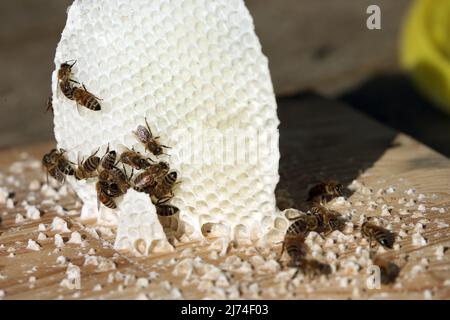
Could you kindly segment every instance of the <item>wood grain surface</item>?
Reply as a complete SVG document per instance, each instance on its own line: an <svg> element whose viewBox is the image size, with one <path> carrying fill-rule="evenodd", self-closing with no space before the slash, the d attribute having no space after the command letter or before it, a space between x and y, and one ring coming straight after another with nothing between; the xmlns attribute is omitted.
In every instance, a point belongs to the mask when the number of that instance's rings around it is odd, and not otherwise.
<svg viewBox="0 0 450 320"><path fill-rule="evenodd" d="M278 110L281 122L281 180L277 192L280 196L280 206L303 208L307 187L320 180L331 178L341 181L347 185L355 179L365 187L363 191L348 192L348 207L333 207L342 213L353 210L352 221L357 225L361 215L380 217L392 224L393 231L406 230L406 235L397 239L398 249L378 252L384 257L396 262L402 269L396 285L384 285L379 289L368 289L366 285L367 272L365 266L355 272L346 267L346 263L360 258L360 250L368 245L359 235L347 245L340 247L340 234L330 236L338 247L329 249L321 242L322 259L328 259L327 250L337 251L335 261L339 267L329 278L289 280L295 270L275 263L281 244L262 246L229 246L222 256L216 240L191 243L178 243L173 253L154 253L147 257L136 257L113 249L114 229L98 228L92 233L92 225L79 221L80 203L70 191L55 202L59 210L47 202L41 191L30 191L30 183L36 179L44 183L45 177L37 162L23 159L40 159L53 143L11 149L0 152L1 185L14 193L15 208L7 208L5 204L0 204L0 293L4 293L4 299L124 299L147 298L163 299L180 298L190 299L210 298L329 299L425 299L450 299L450 293L450 214L450 160L403 134L395 132L338 103L313 96L305 97L300 104L294 100ZM207 270L222 270L210 279L197 269L201 276L190 276L198 282L190 282L177 270L180 260L202 258L201 266ZM81 289L70 289L60 283L67 277L68 262L81 267ZM16 222L16 214L26 215L24 200L30 205L36 205L41 212L41 219ZM412 245L413 227L421 220L424 228L421 233L428 243L422 246ZM56 215L67 222L70 232L51 231L50 225ZM66 241L75 230L82 234L83 244L71 244ZM241 269L230 267L230 263L224 263L229 256L239 257ZM54 238L57 233L62 235L66 244L61 248L55 248ZM47 240L38 240L38 225L44 223ZM41 245L40 252L27 249L29 238ZM381 216L383 203L392 207L389 216ZM406 214L401 198L412 203ZM65 264L56 263L59 256L68 258ZM396 189L390 193L379 193L389 188ZM219 281L216 275L224 275L226 280ZM377 203L377 207L369 209L371 201ZM424 205L425 211L417 211L420 204ZM242 266L251 267L245 272Z"/></svg>

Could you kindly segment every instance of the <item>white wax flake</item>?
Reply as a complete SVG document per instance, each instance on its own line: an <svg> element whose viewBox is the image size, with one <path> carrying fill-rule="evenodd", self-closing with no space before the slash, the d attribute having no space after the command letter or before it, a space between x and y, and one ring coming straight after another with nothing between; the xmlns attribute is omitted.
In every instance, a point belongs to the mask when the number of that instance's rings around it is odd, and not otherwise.
<svg viewBox="0 0 450 320"><path fill-rule="evenodd" d="M7 188L4 187L0 187L0 204L2 204L6 203L7 200L9 196L9 192Z"/></svg>
<svg viewBox="0 0 450 320"><path fill-rule="evenodd" d="M46 228L44 224L40 223L38 226L38 231L42 231L40 232L46 231Z"/></svg>
<svg viewBox="0 0 450 320"><path fill-rule="evenodd" d="M364 195L371 195L373 192L374 191L370 188L364 186L364 187L361 188L360 192Z"/></svg>
<svg viewBox="0 0 450 320"><path fill-rule="evenodd" d="M405 193L410 196L412 196L416 194L416 189L412 188L411 188L407 190L406 189Z"/></svg>
<svg viewBox="0 0 450 320"><path fill-rule="evenodd" d="M94 248L90 248L88 252L89 255L95 255L96 254L96 250Z"/></svg>
<svg viewBox="0 0 450 320"><path fill-rule="evenodd" d="M426 210L426 208L424 204L420 204L418 207L418 211L425 212Z"/></svg>
<svg viewBox="0 0 450 320"><path fill-rule="evenodd" d="M351 184L347 186L348 189L352 191L357 191L363 186L359 181L355 180L353 180Z"/></svg>
<svg viewBox="0 0 450 320"><path fill-rule="evenodd" d="M41 186L40 182L37 180L36 179L32 180L29 184L29 188L31 191L35 191L40 190Z"/></svg>
<svg viewBox="0 0 450 320"><path fill-rule="evenodd" d="M417 233L421 233L424 229L424 225L422 223L418 222L419 223L416 223L414 227L414 231Z"/></svg>
<svg viewBox="0 0 450 320"><path fill-rule="evenodd" d="M67 213L66 212L62 206L58 205L55 205L53 209L57 215L62 216L63 216Z"/></svg>
<svg viewBox="0 0 450 320"><path fill-rule="evenodd" d="M49 198L56 198L56 196L58 196L57 192L51 186L47 184L44 184L41 188L41 192L44 197Z"/></svg>
<svg viewBox="0 0 450 320"><path fill-rule="evenodd" d="M149 284L149 282L147 278L145 278L141 277L136 280L136 286L140 288L147 288Z"/></svg>
<svg viewBox="0 0 450 320"><path fill-rule="evenodd" d="M423 194L419 194L417 199L419 200L417 201L424 201L426 198L427 197Z"/></svg>
<svg viewBox="0 0 450 320"><path fill-rule="evenodd" d="M0 299L3 299L6 295L6 294L4 290L0 290Z"/></svg>
<svg viewBox="0 0 450 320"><path fill-rule="evenodd" d="M416 202L417 201L413 199L409 199L404 205L406 206L404 207L411 207L415 206Z"/></svg>
<svg viewBox="0 0 450 320"><path fill-rule="evenodd" d="M96 284L93 288L92 290L95 292L97 292L102 290L102 285L100 284Z"/></svg>
<svg viewBox="0 0 450 320"><path fill-rule="evenodd" d="M59 217L54 217L51 227L52 231L61 232L63 233L70 232L69 228L68 230L67 222L63 219Z"/></svg>
<svg viewBox="0 0 450 320"><path fill-rule="evenodd" d="M445 249L446 248L442 245L440 245L436 247L435 251L435 255L437 259L438 260L442 260L444 255Z"/></svg>
<svg viewBox="0 0 450 320"><path fill-rule="evenodd" d="M23 216L20 214L16 214L15 218L15 222L16 224L20 224L24 222L25 220L24 216Z"/></svg>
<svg viewBox="0 0 450 320"><path fill-rule="evenodd" d="M377 203L373 201L369 201L367 209L370 211L373 211L377 209L378 205Z"/></svg>
<svg viewBox="0 0 450 320"><path fill-rule="evenodd" d="M25 207L26 211L26 215L28 219L36 220L40 219L40 213L39 209L35 206L31 205L28 205Z"/></svg>
<svg viewBox="0 0 450 320"><path fill-rule="evenodd" d="M28 242L27 249L34 251L38 251L42 248L41 247L38 243L31 239L29 239Z"/></svg>
<svg viewBox="0 0 450 320"><path fill-rule="evenodd" d="M64 279L60 282L60 286L64 287L71 290L78 289L82 288L81 287L81 276L80 269L78 266L74 265L71 263L69 263L66 272L66 278Z"/></svg>
<svg viewBox="0 0 450 320"><path fill-rule="evenodd" d="M40 241L46 240L47 238L47 237L44 233L40 232L38 235L37 239Z"/></svg>
<svg viewBox="0 0 450 320"><path fill-rule="evenodd" d="M15 207L13 199L9 198L6 201L6 205L7 209L14 209Z"/></svg>
<svg viewBox="0 0 450 320"><path fill-rule="evenodd" d="M84 265L87 266L91 265L96 267L94 272L103 272L115 270L116 268L115 262L107 258L100 256L91 256L87 255L85 258Z"/></svg>
<svg viewBox="0 0 450 320"><path fill-rule="evenodd" d="M62 248L64 245L64 241L61 235L59 234L55 234L54 239L54 243L57 248Z"/></svg>
<svg viewBox="0 0 450 320"><path fill-rule="evenodd" d="M350 205L348 201L345 198L345 197L340 196L342 197L338 197L333 200L333 205L340 206Z"/></svg>
<svg viewBox="0 0 450 320"><path fill-rule="evenodd" d="M71 236L68 242L67 243L75 244L80 245L81 245L83 241L79 232L76 231L71 233Z"/></svg>
<svg viewBox="0 0 450 320"><path fill-rule="evenodd" d="M31 283L35 283L36 281L36 277L35 276L31 276L31 278L30 276L28 282Z"/></svg>
<svg viewBox="0 0 450 320"><path fill-rule="evenodd" d="M392 186L390 186L390 187L386 189L386 193L389 194L395 193L396 192L396 188Z"/></svg>
<svg viewBox="0 0 450 320"><path fill-rule="evenodd" d="M66 264L67 260L66 257L62 256L58 256L57 260L56 258L56 263L62 265Z"/></svg>
<svg viewBox="0 0 450 320"><path fill-rule="evenodd" d="M443 221L436 221L436 224L438 228L445 228L449 227L449 224L448 224Z"/></svg>
<svg viewBox="0 0 450 320"><path fill-rule="evenodd" d="M424 299L427 300L431 300L433 299L433 295L431 291L429 290L425 290L424 293Z"/></svg>
<svg viewBox="0 0 450 320"><path fill-rule="evenodd" d="M416 246L423 246L427 244L427 240L419 233L417 232L412 235L412 244Z"/></svg>
<svg viewBox="0 0 450 320"><path fill-rule="evenodd" d="M381 210L382 210L381 215L382 216L391 216L391 214L393 207L391 206L389 206L385 204L383 204Z"/></svg>

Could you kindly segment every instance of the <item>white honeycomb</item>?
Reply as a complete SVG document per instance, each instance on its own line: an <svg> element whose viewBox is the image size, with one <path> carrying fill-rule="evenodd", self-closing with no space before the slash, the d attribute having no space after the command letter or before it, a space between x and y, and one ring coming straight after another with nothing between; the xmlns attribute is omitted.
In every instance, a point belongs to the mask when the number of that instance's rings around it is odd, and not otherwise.
<svg viewBox="0 0 450 320"><path fill-rule="evenodd" d="M261 239L266 235L280 237L286 224L278 222L284 217L276 210L274 190L279 179L278 118L267 58L262 54L251 16L241 0L76 0L68 10L67 22L55 55L55 71L52 76L54 119L54 130L58 147L67 150L69 159L75 163L78 157L86 157L100 147L100 154L104 153L107 145L117 150L124 146L144 152L143 147L132 133L147 118L154 135L160 136L161 143L170 146L166 151L171 156L162 156L178 174L180 182L175 189L175 196L171 203L180 209L179 216L183 234L191 240L212 234L233 239ZM117 201L118 208L113 210L103 207L98 212L94 179L78 182L70 176L68 180L83 202L82 219L96 219L98 224L108 224L119 227L115 247L146 253L153 240L166 241L152 204L148 201L144 202L145 195L129 190L126 195ZM73 78L84 84L88 90L101 99L102 110L97 112L76 106L75 102L67 99L58 89L56 74L61 63L73 59L77 61L73 69ZM129 225L132 221L159 225L147 229Z"/></svg>

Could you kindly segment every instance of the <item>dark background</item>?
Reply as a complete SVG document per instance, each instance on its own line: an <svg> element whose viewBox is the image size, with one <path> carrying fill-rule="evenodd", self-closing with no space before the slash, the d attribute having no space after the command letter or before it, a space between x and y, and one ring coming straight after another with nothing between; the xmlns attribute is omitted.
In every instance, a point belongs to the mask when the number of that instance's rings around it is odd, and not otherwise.
<svg viewBox="0 0 450 320"><path fill-rule="evenodd" d="M314 92L345 103L394 128L410 135L446 155L450 156L450 119L448 115L433 107L429 101L417 91L406 75L402 73L398 65L399 39L403 21L412 1L405 0L245 0L254 18L257 33L261 40L264 53L269 57L271 73L280 107L304 99L305 93ZM22 0L0 2L0 133L0 148L52 140L52 115L44 113L46 100L50 92L50 76L54 67L53 62L54 52L66 20L66 9L72 0ZM371 4L378 4L382 11L382 30L367 30L366 25L366 8Z"/></svg>

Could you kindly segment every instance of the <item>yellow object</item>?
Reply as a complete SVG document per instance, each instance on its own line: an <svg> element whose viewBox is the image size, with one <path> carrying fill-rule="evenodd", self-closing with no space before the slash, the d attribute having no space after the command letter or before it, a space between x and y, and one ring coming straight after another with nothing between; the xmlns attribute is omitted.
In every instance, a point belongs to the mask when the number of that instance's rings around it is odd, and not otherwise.
<svg viewBox="0 0 450 320"><path fill-rule="evenodd" d="M429 96L435 103L450 114L450 0L416 0L407 18L403 32L401 46L401 62L404 68L411 73L412 77L425 94Z"/></svg>

